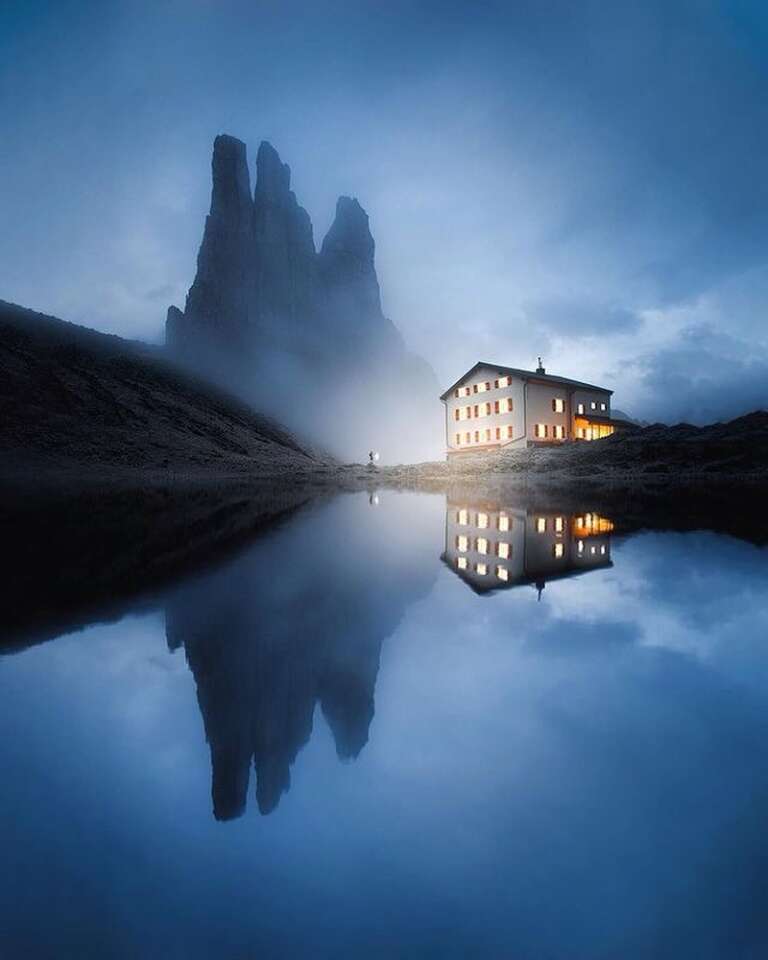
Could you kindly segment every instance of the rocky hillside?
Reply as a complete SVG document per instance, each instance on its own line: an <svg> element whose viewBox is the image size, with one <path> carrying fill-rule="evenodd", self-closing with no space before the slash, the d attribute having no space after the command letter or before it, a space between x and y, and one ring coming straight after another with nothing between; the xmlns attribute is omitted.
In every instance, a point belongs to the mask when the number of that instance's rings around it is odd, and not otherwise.
<svg viewBox="0 0 768 960"><path fill-rule="evenodd" d="M375 262L375 246L366 212L355 198L339 197L333 223L317 252L310 218L291 189L291 171L270 144L262 141L257 154L255 190L251 191L246 145L232 136L217 136L213 148L211 204L198 256L197 271L183 311L172 305L167 312L166 345L172 356L343 457L358 459L374 446L388 462L438 455L442 412L437 400L440 392L434 372L424 360L408 352L398 329L383 312Z"/></svg>
<svg viewBox="0 0 768 960"><path fill-rule="evenodd" d="M170 365L155 348L109 336L0 301L0 475L8 477L35 473L84 477L95 472L166 472L219 474L238 473L261 478L308 473L328 463L328 459L302 446L288 432L224 394L201 383Z"/></svg>

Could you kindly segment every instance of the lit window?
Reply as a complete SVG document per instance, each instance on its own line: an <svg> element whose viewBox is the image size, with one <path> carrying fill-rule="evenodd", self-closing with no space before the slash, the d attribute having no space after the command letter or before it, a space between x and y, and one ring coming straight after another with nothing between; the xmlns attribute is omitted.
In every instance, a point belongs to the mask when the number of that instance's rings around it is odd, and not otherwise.
<svg viewBox="0 0 768 960"><path fill-rule="evenodd" d="M607 406L605 402L601 402L600 405L600 409L601 411L605 411L607 410Z"/></svg>
<svg viewBox="0 0 768 960"><path fill-rule="evenodd" d="M555 518L554 523L555 533L562 533L564 528L564 519L561 515Z"/></svg>
<svg viewBox="0 0 768 960"><path fill-rule="evenodd" d="M460 445L461 443L461 435L462 434L458 433L455 436L455 441L456 445Z"/></svg>
<svg viewBox="0 0 768 960"><path fill-rule="evenodd" d="M508 425L507 428L507 437L508 439L512 439L513 435L513 429L512 425Z"/></svg>
<svg viewBox="0 0 768 960"><path fill-rule="evenodd" d="M590 552L593 556L596 552L596 548L593 544L590 548Z"/></svg>
<svg viewBox="0 0 768 960"><path fill-rule="evenodd" d="M480 438L480 433L479 431L475 431L474 435L474 439L476 443L479 442Z"/></svg>
<svg viewBox="0 0 768 960"><path fill-rule="evenodd" d="M553 435L555 439L564 439L565 435L564 430L565 430L564 425L553 425Z"/></svg>
<svg viewBox="0 0 768 960"><path fill-rule="evenodd" d="M499 380L497 379L495 380L494 381L494 388L497 389L499 388Z"/></svg>
<svg viewBox="0 0 768 960"><path fill-rule="evenodd" d="M502 559L508 559L510 556L510 544L504 541L500 541L497 545L497 556Z"/></svg>
<svg viewBox="0 0 768 960"><path fill-rule="evenodd" d="M505 513L500 513L498 520L498 527L499 531L504 532L509 531L509 516Z"/></svg>
<svg viewBox="0 0 768 960"><path fill-rule="evenodd" d="M581 415L583 415L585 411L585 408L584 403L581 403L577 404L577 413Z"/></svg>
<svg viewBox="0 0 768 960"><path fill-rule="evenodd" d="M490 428L486 428L485 433L485 438L486 442L490 442L491 440L491 430Z"/></svg>
<svg viewBox="0 0 768 960"><path fill-rule="evenodd" d="M597 406L596 402L595 401L591 401L590 406L592 410L596 410Z"/></svg>
<svg viewBox="0 0 768 960"><path fill-rule="evenodd" d="M495 437L496 441L501 439L501 428L496 426L495 431Z"/></svg>
<svg viewBox="0 0 768 960"><path fill-rule="evenodd" d="M545 533L547 528L547 521L545 517L537 517L535 522L536 524L536 531L539 533Z"/></svg>
<svg viewBox="0 0 768 960"><path fill-rule="evenodd" d="M466 535L458 535L456 538L456 547L459 552L467 552L469 544L468 539Z"/></svg>
<svg viewBox="0 0 768 960"><path fill-rule="evenodd" d="M467 558L462 556L463 557L457 557L456 561L458 569L463 570L467 570Z"/></svg>
<svg viewBox="0 0 768 960"><path fill-rule="evenodd" d="M554 558L562 558L564 555L564 545L561 541L554 544L553 548Z"/></svg>
<svg viewBox="0 0 768 960"><path fill-rule="evenodd" d="M484 383L479 383L476 387L476 392L485 392L486 388L486 384Z"/></svg>
<svg viewBox="0 0 768 960"><path fill-rule="evenodd" d="M534 434L536 438L547 438L547 425L542 423L536 423L534 430Z"/></svg>
<svg viewBox="0 0 768 960"><path fill-rule="evenodd" d="M468 525L468 512L466 508L458 509L457 516L457 521L459 525Z"/></svg>
<svg viewBox="0 0 768 960"><path fill-rule="evenodd" d="M478 537L476 543L476 549L478 553L482 555L486 555L488 551L488 540L483 537Z"/></svg>
<svg viewBox="0 0 768 960"><path fill-rule="evenodd" d="M509 574L507 568L497 564L496 570L496 574L498 579L506 582L509 578Z"/></svg>
<svg viewBox="0 0 768 960"><path fill-rule="evenodd" d="M577 544L577 551L579 555L583 555L584 549L584 542L580 539Z"/></svg>
<svg viewBox="0 0 768 960"><path fill-rule="evenodd" d="M554 398L552 401L552 408L554 412L559 413L564 412L564 400L561 398Z"/></svg>
<svg viewBox="0 0 768 960"><path fill-rule="evenodd" d="M478 512L477 517L477 525L478 529L488 529L488 514L484 513Z"/></svg>
<svg viewBox="0 0 768 960"><path fill-rule="evenodd" d="M478 562L475 567L477 574L485 576L487 573L487 564Z"/></svg>
<svg viewBox="0 0 768 960"><path fill-rule="evenodd" d="M601 545L600 549L600 553L601 555L605 555L606 553L606 547L605 545Z"/></svg>

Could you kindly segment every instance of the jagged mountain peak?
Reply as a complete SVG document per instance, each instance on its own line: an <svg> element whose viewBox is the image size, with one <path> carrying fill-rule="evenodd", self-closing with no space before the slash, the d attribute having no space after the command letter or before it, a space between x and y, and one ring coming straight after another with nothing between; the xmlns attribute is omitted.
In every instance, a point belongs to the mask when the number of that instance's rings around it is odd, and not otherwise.
<svg viewBox="0 0 768 960"><path fill-rule="evenodd" d="M282 162L277 150L268 141L264 140L260 144L257 154L256 166L257 170L256 189L256 196L282 197L290 193L291 172L288 164Z"/></svg>
<svg viewBox="0 0 768 960"><path fill-rule="evenodd" d="M368 215L357 199L346 196L340 196L337 201L335 218L322 244L321 255L327 257L337 253L350 254L372 264L374 259L375 245L370 229Z"/></svg>
<svg viewBox="0 0 768 960"><path fill-rule="evenodd" d="M221 134L215 137L212 160L212 189L211 216L241 219L247 214L250 203L250 177L248 168L246 144L236 138L226 134Z"/></svg>

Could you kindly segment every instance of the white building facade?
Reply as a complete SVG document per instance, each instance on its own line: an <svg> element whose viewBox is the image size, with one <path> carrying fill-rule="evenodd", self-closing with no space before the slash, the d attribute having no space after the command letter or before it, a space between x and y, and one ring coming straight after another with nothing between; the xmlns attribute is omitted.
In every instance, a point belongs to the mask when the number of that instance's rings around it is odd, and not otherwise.
<svg viewBox="0 0 768 960"><path fill-rule="evenodd" d="M541 365L535 372L478 362L440 397L445 407L446 447L448 457L469 452L543 444L556 444L572 440L589 440L601 438L615 432L610 410L611 390L574 380L547 374Z"/></svg>

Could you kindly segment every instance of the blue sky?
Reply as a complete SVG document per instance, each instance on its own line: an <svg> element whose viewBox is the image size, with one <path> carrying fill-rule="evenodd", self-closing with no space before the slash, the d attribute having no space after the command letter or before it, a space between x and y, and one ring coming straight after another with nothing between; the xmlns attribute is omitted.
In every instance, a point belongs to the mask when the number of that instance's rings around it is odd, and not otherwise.
<svg viewBox="0 0 768 960"><path fill-rule="evenodd" d="M551 370L612 385L616 404L646 418L709 420L768 405L768 195L764 170L768 132L768 14L756 2L485 2L209 2L205 0L94 3L61 1L0 6L0 297L123 335L159 340L167 304L181 304L192 278L210 191L210 149L215 134L227 131L248 142L252 163L259 140L269 138L292 168L294 188L311 215L319 245L340 193L356 195L371 216L385 310L447 385L478 358L529 367L541 353Z"/></svg>

